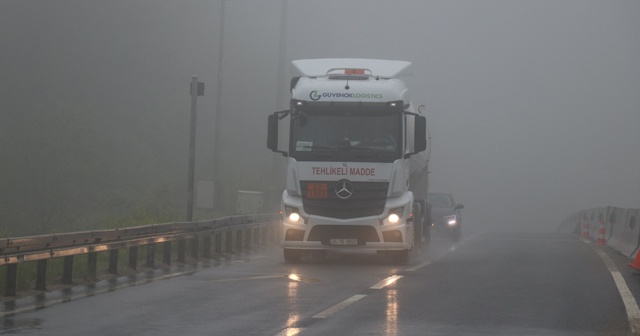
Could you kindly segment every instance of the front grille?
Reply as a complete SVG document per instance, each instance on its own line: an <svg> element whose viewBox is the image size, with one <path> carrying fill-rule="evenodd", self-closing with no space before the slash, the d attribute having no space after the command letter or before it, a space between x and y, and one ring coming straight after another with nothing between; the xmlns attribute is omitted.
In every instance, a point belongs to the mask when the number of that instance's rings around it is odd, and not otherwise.
<svg viewBox="0 0 640 336"><path fill-rule="evenodd" d="M366 225L316 225L311 230L307 241L319 241L328 246L330 239L358 239L358 245L363 245L367 242L379 242L380 240L374 227Z"/></svg>
<svg viewBox="0 0 640 336"><path fill-rule="evenodd" d="M348 199L342 199L337 196L335 192L337 181L318 182L316 181L301 181L302 197L305 212L309 214L335 218L346 219L380 215L383 213L389 184L388 182L351 182L353 187L353 194ZM308 198L309 193L307 188L309 183L327 183L327 187L326 198Z"/></svg>

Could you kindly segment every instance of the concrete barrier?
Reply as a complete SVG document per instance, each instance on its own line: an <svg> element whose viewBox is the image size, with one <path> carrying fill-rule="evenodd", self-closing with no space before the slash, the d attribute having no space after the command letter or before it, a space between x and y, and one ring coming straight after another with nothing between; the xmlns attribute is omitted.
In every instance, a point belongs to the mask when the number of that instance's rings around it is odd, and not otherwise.
<svg viewBox="0 0 640 336"><path fill-rule="evenodd" d="M609 207L604 207L585 209L572 214L562 221L557 230L559 232L572 233L580 235L583 239L587 239L597 244L606 245L610 246L624 255L634 259L640 248L640 209L633 209Z"/></svg>
<svg viewBox="0 0 640 336"><path fill-rule="evenodd" d="M620 239L621 249L621 253L622 253L630 257L634 258L637 253L640 242L640 226L638 220L640 213L639 209L626 209L624 218L622 218L621 224L624 228L624 233Z"/></svg>

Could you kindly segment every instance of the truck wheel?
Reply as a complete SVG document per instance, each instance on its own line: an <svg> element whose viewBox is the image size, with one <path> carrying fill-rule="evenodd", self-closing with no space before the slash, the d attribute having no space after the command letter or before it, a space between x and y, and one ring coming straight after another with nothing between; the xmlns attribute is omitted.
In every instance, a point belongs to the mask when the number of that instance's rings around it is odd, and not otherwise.
<svg viewBox="0 0 640 336"><path fill-rule="evenodd" d="M428 204L425 207L425 213L423 217L423 232L424 238L423 245L425 249L428 249L430 245L432 232L432 225L431 210L431 206L432 205Z"/></svg>
<svg viewBox="0 0 640 336"><path fill-rule="evenodd" d="M430 221L428 221L424 224L423 228L424 232L423 247L425 250L429 248L431 239L431 225Z"/></svg>
<svg viewBox="0 0 640 336"><path fill-rule="evenodd" d="M422 212L423 214L422 208L420 202L413 202L413 215L414 237L414 246L418 247L418 248L422 247L423 239L423 217Z"/></svg>
<svg viewBox="0 0 640 336"><path fill-rule="evenodd" d="M290 263L296 263L300 262L301 258L301 251L296 249L284 249L283 252L285 262Z"/></svg>

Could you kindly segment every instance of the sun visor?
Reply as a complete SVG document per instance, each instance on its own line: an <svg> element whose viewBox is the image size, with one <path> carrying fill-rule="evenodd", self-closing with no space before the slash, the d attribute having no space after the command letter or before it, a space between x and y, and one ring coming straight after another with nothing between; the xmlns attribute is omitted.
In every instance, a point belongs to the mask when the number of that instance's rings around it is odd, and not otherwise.
<svg viewBox="0 0 640 336"><path fill-rule="evenodd" d="M365 69L370 70L372 75L384 78L394 78L410 76L413 72L411 62L404 61L390 60L367 59L347 58L343 59L339 58L329 58L325 59L310 59L296 60L292 61L292 75L295 77L319 77L326 76L329 71L337 69Z"/></svg>

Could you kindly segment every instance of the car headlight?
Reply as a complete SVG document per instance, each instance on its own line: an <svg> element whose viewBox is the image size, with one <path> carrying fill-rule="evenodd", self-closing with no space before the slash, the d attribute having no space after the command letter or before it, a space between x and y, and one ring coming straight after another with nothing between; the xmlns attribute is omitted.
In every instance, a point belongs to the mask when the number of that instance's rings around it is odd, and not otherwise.
<svg viewBox="0 0 640 336"><path fill-rule="evenodd" d="M453 226L457 224L457 220L456 215L451 215L453 216L446 216L444 217L445 221L449 226Z"/></svg>

